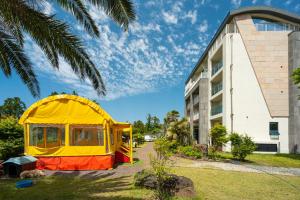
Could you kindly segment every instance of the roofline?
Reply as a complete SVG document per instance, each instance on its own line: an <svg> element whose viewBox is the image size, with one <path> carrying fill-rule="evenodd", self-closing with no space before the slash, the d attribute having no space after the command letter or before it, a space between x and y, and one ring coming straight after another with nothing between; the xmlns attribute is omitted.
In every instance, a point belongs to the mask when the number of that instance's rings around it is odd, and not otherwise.
<svg viewBox="0 0 300 200"><path fill-rule="evenodd" d="M219 27L203 53L195 66L188 77L185 82L186 85L195 72L200 64L206 56L207 55L209 50L214 43L217 38L222 31L226 24L232 20L235 16L243 14L267 14L281 18L295 23L299 23L300 25L300 16L286 11L281 9L271 7L267 6L253 6L249 7L245 7L230 11L229 11Z"/></svg>

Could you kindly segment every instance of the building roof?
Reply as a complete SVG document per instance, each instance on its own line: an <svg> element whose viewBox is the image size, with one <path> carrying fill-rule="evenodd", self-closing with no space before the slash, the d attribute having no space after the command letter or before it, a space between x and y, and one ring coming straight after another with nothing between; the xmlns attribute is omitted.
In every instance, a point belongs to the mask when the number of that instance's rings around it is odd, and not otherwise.
<svg viewBox="0 0 300 200"><path fill-rule="evenodd" d="M187 83L197 69L200 64L204 59L208 53L209 50L214 43L217 38L227 24L232 20L234 16L244 14L268 14L274 16L296 23L300 23L300 16L286 11L284 10L266 6L253 6L249 7L245 7L230 11L228 13L221 24L210 42L202 55L195 66L187 79L185 83Z"/></svg>

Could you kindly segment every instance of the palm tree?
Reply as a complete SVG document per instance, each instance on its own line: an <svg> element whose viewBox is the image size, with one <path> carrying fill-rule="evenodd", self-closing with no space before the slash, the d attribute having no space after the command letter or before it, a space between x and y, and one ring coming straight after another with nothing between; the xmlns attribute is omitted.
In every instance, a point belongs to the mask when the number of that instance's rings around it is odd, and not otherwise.
<svg viewBox="0 0 300 200"><path fill-rule="evenodd" d="M6 77L10 77L13 68L17 73L21 79L27 86L34 97L39 97L40 93L39 85L31 63L24 50L24 33L28 34L41 48L54 68L59 68L59 57L64 58L70 65L75 74L79 76L81 80L88 78L98 95L105 95L106 92L104 84L100 74L95 65L91 60L85 50L79 38L71 33L70 28L68 24L55 18L54 14L50 16L42 12L41 5L47 1L51 2L55 2L64 9L74 15L78 22L82 24L87 32L94 37L99 37L99 31L95 23L88 12L87 4L91 4L103 10L126 31L129 25L135 18L135 12L132 4L130 0L41 0L0 0L0 67Z"/></svg>

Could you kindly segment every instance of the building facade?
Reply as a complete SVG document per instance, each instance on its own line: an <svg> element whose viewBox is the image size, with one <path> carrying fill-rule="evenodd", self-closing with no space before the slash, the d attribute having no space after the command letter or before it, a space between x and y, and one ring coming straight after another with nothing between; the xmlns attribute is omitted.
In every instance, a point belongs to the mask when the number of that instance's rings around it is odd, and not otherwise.
<svg viewBox="0 0 300 200"><path fill-rule="evenodd" d="M185 114L190 122L192 136L201 144L209 144L209 129L218 123L225 125L229 132L236 132L249 135L257 145L257 151L268 152L279 152L284 153L295 152L300 153L300 103L298 99L300 91L293 83L291 76L293 69L300 67L300 16L269 7L248 7L229 12L188 78L185 85Z"/></svg>

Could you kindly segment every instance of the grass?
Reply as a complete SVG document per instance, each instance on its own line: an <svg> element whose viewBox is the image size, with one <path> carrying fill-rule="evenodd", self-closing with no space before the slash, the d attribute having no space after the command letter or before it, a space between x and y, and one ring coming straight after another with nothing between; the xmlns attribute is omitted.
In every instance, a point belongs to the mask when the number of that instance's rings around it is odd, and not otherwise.
<svg viewBox="0 0 300 200"><path fill-rule="evenodd" d="M300 168L300 155L298 154L252 154L246 157L246 161L251 164L261 165L279 167L289 167ZM221 158L226 159L233 159L232 155L229 153L221 153Z"/></svg>
<svg viewBox="0 0 300 200"><path fill-rule="evenodd" d="M257 200L255 199L265 200L270 199L283 200L290 199L288 200L300 199L300 177L272 175L264 174L225 171L213 169L193 168L181 168L172 168L172 172L189 178L193 180L196 191L199 196L194 199L219 200L238 200L242 199L249 200ZM38 180L37 184L32 187L21 189L15 189L15 182L18 180L0 180L0 199L8 199L12 200L17 199L27 200L37 199L41 200L52 199L70 199L81 200L90 199L113 200L117 199L122 200L129 200L152 199L153 192L145 189L135 188L132 184L133 179L131 176L118 178L111 178L107 175L92 178L73 176L56 176L48 177ZM178 200L184 200L184 198L174 198Z"/></svg>
<svg viewBox="0 0 300 200"><path fill-rule="evenodd" d="M36 185L28 188L18 189L15 188L15 184L16 180L0 180L0 199L8 199L12 200L17 199L27 200L37 199L41 200L60 199L84 200L89 199L114 200L138 200L146 198L150 198L153 192L145 189L139 189L135 188L132 184L132 177L111 178L103 177L99 177L94 179L88 178L83 178L67 176L51 176L53 177L48 177L38 180Z"/></svg>
<svg viewBox="0 0 300 200"><path fill-rule="evenodd" d="M290 199L288 200L300 199L300 177L284 176L276 176L264 174L252 173L237 172L198 168L174 168L174 172L179 175L185 176L193 180L196 191L199 196L194 199L217 200L238 200L242 199L247 200L268 200L270 199L283 200Z"/></svg>

